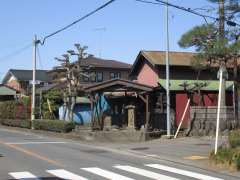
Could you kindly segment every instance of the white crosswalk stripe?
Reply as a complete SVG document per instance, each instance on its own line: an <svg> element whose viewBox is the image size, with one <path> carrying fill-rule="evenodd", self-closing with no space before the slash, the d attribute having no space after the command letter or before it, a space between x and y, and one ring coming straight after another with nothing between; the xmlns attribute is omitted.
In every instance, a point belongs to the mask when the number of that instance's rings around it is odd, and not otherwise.
<svg viewBox="0 0 240 180"><path fill-rule="evenodd" d="M11 172L8 174L14 178L14 179L21 180L41 180L39 179L34 175L29 172L25 171L26 172Z"/></svg>
<svg viewBox="0 0 240 180"><path fill-rule="evenodd" d="M217 180L224 180L219 178L218 178L202 174L193 172L180 169L170 167L158 164L148 164L145 166L151 167L157 169L166 171L171 172L173 173L182 175L198 179Z"/></svg>
<svg viewBox="0 0 240 180"><path fill-rule="evenodd" d="M181 175L183 177L180 179L188 178L193 178L201 180L223 180L223 179L187 170L180 169L164 165L158 164L144 164L145 168L148 168L148 170L137 167L135 167L127 165L117 165L113 166L115 172L97 167L92 167L82 168L78 170L84 170L76 174L73 173L69 171L62 169L58 169L46 170L47 174L52 176L68 180L88 180L89 177L87 175L102 177L106 179L115 180L135 180L131 177L127 177L126 172L130 176L138 176L144 178L142 179L146 178L158 180L179 180L178 178L173 176L179 175L177 176ZM10 172L9 175L15 179L18 180L39 180L42 178L39 178L30 172L26 171L22 171L24 172ZM84 177L77 175L83 173L85 170ZM159 170L162 172L165 171L166 173L164 174L160 173ZM124 176L120 174L124 172L122 171L126 171L125 172ZM152 170L149 168L153 168ZM43 177L47 177L49 176L45 176ZM155 172L151 171L154 170Z"/></svg>
<svg viewBox="0 0 240 180"><path fill-rule="evenodd" d="M130 172L136 174L147 177L148 178L159 180L159 179L166 180L177 180L179 179L168 176L160 174L146 170L130 166L122 166L118 165L113 167L115 167L115 168Z"/></svg>
<svg viewBox="0 0 240 180"><path fill-rule="evenodd" d="M109 171L96 167L91 167L93 168L80 168L83 170L93 173L108 179L115 180L135 180L130 178L129 178L125 176L120 175L116 173Z"/></svg>
<svg viewBox="0 0 240 180"><path fill-rule="evenodd" d="M63 169L59 169L55 170L47 170L45 171L57 177L69 180L87 180L89 179L80 176L76 174L70 172Z"/></svg>

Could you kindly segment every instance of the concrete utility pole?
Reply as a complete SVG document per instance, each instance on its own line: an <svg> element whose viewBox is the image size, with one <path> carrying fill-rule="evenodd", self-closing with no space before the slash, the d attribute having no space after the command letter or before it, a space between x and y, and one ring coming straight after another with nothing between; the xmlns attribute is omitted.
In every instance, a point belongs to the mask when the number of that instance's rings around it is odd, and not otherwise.
<svg viewBox="0 0 240 180"><path fill-rule="evenodd" d="M35 95L36 91L35 93L36 77L36 53L38 41L37 42L37 37L35 34L33 42L33 72L32 87L32 98L31 113L31 120L33 121L35 118Z"/></svg>
<svg viewBox="0 0 240 180"><path fill-rule="evenodd" d="M222 85L223 77L223 71L221 67L219 71L220 80L219 87L218 102L217 116L216 129L215 144L215 148L214 152L216 156L218 148L218 139L219 133L220 115L221 109L222 93L222 89L223 91L222 87L223 83Z"/></svg>
<svg viewBox="0 0 240 180"><path fill-rule="evenodd" d="M165 28L166 34L166 91L167 107L167 136L170 136L171 134L171 128L170 111L170 95L169 84L170 86L169 77L169 27L168 20L169 14L168 9L168 5L166 5L165 8L165 26L166 30ZM168 3L168 0L166 0L166 3Z"/></svg>

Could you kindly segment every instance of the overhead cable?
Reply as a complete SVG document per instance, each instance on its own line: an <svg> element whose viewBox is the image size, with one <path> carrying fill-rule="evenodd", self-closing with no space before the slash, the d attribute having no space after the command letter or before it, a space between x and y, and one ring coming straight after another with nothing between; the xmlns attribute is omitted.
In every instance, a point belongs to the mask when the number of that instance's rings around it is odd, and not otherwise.
<svg viewBox="0 0 240 180"><path fill-rule="evenodd" d="M2 57L0 57L0 61L11 58L20 54L28 49L32 47L32 43L29 44L13 52Z"/></svg>
<svg viewBox="0 0 240 180"><path fill-rule="evenodd" d="M43 65L40 52L38 45L37 47L37 53L39 61L39 64L41 69L45 69L43 67Z"/></svg>
<svg viewBox="0 0 240 180"><path fill-rule="evenodd" d="M195 11L190 8L183 7L170 3L166 2L162 0L154 0L165 5L176 8L177 9L178 9L194 14L203 18L204 18L204 19L207 23L207 18L210 19L217 21L219 21L219 18L213 17L214 16L204 15ZM237 23L226 19L223 20L228 24L226 25L233 26L240 26L240 24Z"/></svg>
<svg viewBox="0 0 240 180"><path fill-rule="evenodd" d="M96 13L106 7L111 4L115 1L117 0L111 0L106 3L102 5L96 9L87 14L71 23L67 25L52 33L48 35L43 38L43 41L38 41L41 45L45 45L44 44L46 40L47 39L67 29L83 20L92 15Z"/></svg>

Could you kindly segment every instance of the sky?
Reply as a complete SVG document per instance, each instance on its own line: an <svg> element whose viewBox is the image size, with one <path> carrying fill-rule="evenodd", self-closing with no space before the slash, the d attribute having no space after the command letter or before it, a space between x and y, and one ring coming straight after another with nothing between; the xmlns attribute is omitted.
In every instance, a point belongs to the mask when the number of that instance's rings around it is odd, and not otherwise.
<svg viewBox="0 0 240 180"><path fill-rule="evenodd" d="M146 4L138 2L134 0L118 0L94 15L66 30L46 40L45 44L38 47L37 64L37 69L50 69L60 64L53 58L59 57L67 51L74 48L74 43L79 43L88 47L86 52L105 59L112 59L132 64L135 60L140 50L165 50L164 6ZM32 69L32 57L33 51L32 42L35 34L40 39L79 18L103 4L108 0L1 0L0 13L0 20L1 24L0 33L0 78L1 80L9 69ZM200 17L173 8L169 8L169 25L170 51L194 51L194 49L183 49L179 47L177 43L183 34L195 26L203 24L204 20ZM169 2L185 7L196 8L212 5L205 0L169 0Z"/></svg>

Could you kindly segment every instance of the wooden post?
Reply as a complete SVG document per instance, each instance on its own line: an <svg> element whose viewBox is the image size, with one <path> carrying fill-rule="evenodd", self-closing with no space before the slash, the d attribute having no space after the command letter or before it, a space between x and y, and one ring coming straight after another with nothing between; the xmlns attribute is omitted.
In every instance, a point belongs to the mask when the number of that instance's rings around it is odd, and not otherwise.
<svg viewBox="0 0 240 180"><path fill-rule="evenodd" d="M94 100L92 95L90 95L91 111L91 128L93 131L94 121Z"/></svg>
<svg viewBox="0 0 240 180"><path fill-rule="evenodd" d="M146 141L146 139L148 130L149 122L149 96L150 95L146 94L145 98L141 95L138 96L144 101L146 110L145 109L146 113L146 117L145 128L145 132L144 130L145 136L144 134L145 138Z"/></svg>
<svg viewBox="0 0 240 180"><path fill-rule="evenodd" d="M145 122L146 126L145 124L146 128L145 127L146 131L147 131L149 123L149 95L146 95L146 103L145 101L146 105L146 124Z"/></svg>

